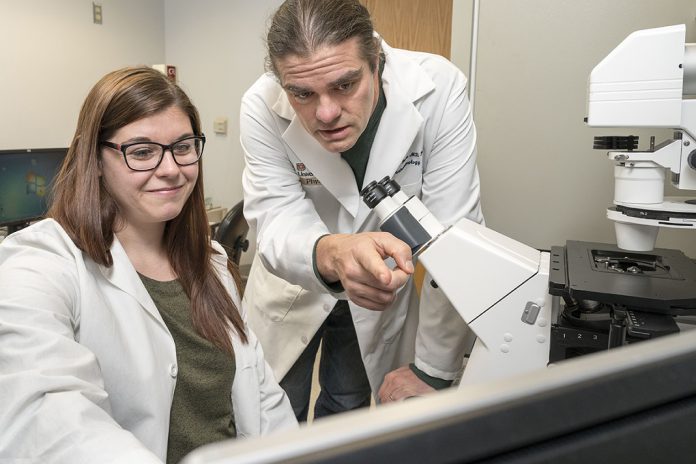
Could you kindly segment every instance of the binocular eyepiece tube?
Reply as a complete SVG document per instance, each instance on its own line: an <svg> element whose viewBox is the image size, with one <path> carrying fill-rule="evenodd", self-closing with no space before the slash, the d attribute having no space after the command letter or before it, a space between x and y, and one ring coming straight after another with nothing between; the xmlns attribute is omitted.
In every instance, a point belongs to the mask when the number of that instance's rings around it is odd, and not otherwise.
<svg viewBox="0 0 696 464"><path fill-rule="evenodd" d="M378 181L373 181L361 190L362 199L370 208L374 210L380 220L379 229L388 232L408 244L414 254L425 244L444 230L443 226L437 221L417 197L413 196L409 197L395 180L388 176Z"/></svg>

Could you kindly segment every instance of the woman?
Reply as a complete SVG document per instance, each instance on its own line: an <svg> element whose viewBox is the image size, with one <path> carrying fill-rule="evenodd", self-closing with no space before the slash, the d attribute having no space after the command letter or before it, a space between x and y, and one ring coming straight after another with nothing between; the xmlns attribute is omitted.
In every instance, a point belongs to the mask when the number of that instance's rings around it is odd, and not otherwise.
<svg viewBox="0 0 696 464"><path fill-rule="evenodd" d="M159 72L145 67L121 69L106 75L93 87L82 107L74 139L57 178L49 218L7 237L0 247L0 455L0 462L176 462L197 446L228 437L256 435L296 424L289 402L265 362L258 341L245 324L240 308L237 276L218 243L211 242L205 210L200 160L205 142L198 113L183 91Z"/></svg>

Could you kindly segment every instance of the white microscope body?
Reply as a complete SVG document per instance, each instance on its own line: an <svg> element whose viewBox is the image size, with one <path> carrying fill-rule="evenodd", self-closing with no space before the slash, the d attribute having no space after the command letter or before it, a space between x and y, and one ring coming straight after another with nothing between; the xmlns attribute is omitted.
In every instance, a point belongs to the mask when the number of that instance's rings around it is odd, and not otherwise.
<svg viewBox="0 0 696 464"><path fill-rule="evenodd" d="M380 228L393 234L410 245L432 279L422 285L435 285L441 289L477 337L461 381L461 385L493 380L544 367L548 363L549 355L552 304L548 289L550 255L523 244L468 219L463 219L447 229L438 222L417 197L408 197L398 189L398 184L385 177L379 184L373 182L363 190L363 197L381 219Z"/></svg>
<svg viewBox="0 0 696 464"><path fill-rule="evenodd" d="M464 385L498 379L544 367L549 361L551 326L556 315L552 314L552 298L549 294L549 273L561 267L553 254L539 251L467 219L463 219L446 230L416 197L407 198L390 179L384 178L378 185L375 181L363 190L363 198L376 212L381 220L380 227L407 242L433 279L423 285L438 285L477 337L461 382ZM696 220L696 201L663 197L665 170L671 170L673 183L680 189L696 189L696 99L684 99L685 95L696 95L696 44L685 44L685 27L681 25L637 32L632 34L593 69L589 81L588 124L592 126L655 127L676 128L675 137L648 151L610 151L609 156L616 164L616 184L615 205L628 208L622 211L611 209L607 215L617 223L617 240L619 248L640 251L653 250L658 227L695 227ZM653 220L645 211L664 214Z"/></svg>
<svg viewBox="0 0 696 464"><path fill-rule="evenodd" d="M612 150L607 154L615 164L615 208L608 209L607 216L615 221L617 244L622 250L649 251L654 247L659 227L692 228L696 226L696 200L679 197L664 197L665 174L669 170L672 184L679 189L696 190L696 44L685 44L685 25L676 25L661 28L638 31L630 35L592 70L588 83L588 108L587 125L595 127L643 127L675 129L674 137L646 151L633 151L631 143L621 151ZM594 148L602 148L601 139L600 144Z"/></svg>
<svg viewBox="0 0 696 464"><path fill-rule="evenodd" d="M519 373L538 369L547 365L549 358L552 305L548 289L550 258L549 253L539 251L467 219L463 219L447 230L420 253L418 258L477 337L460 384L464 385L498 379ZM453 257L453 250L457 250L457 257Z"/></svg>

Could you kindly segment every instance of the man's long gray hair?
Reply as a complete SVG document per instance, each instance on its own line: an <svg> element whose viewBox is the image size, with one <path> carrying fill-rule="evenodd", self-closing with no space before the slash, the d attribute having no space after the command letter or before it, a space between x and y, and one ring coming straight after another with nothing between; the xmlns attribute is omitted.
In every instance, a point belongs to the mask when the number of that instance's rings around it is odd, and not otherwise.
<svg viewBox="0 0 696 464"><path fill-rule="evenodd" d="M361 55L369 64L371 72L375 71L380 51L380 39L375 37L373 25L368 10L357 0L286 0L273 15L267 36L267 49L266 68L280 78L277 66L278 61L290 55L306 57L323 46L334 46L355 37L358 41Z"/></svg>

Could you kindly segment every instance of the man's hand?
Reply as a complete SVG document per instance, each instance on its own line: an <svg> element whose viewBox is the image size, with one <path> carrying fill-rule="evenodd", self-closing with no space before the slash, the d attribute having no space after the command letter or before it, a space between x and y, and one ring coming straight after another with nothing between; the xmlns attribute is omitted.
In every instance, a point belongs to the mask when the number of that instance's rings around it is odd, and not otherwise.
<svg viewBox="0 0 696 464"><path fill-rule="evenodd" d="M407 244L388 233L380 232L365 232L356 234L336 234L324 236L318 241L316 249L316 264L319 272L326 282L340 281L349 299L356 304L368 309L377 310L384 310L394 301L397 291L414 271L411 252ZM398 266L393 270L389 268L383 260L391 256Z"/></svg>
<svg viewBox="0 0 696 464"><path fill-rule="evenodd" d="M418 378L408 366L404 366L392 371L386 375L383 383L377 393L381 403L400 401L413 397L435 392L436 390Z"/></svg>

